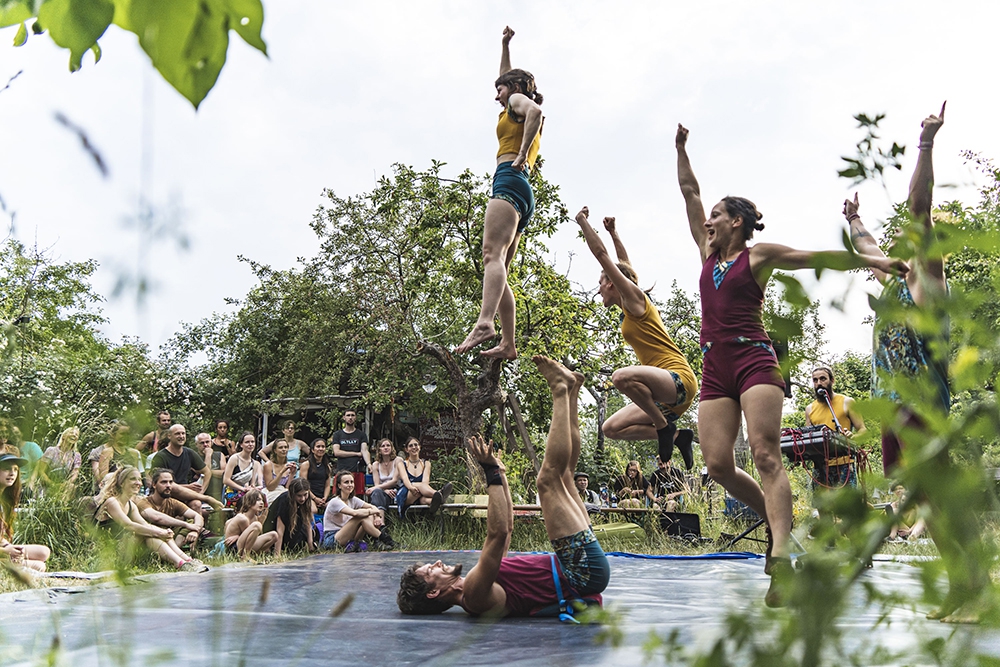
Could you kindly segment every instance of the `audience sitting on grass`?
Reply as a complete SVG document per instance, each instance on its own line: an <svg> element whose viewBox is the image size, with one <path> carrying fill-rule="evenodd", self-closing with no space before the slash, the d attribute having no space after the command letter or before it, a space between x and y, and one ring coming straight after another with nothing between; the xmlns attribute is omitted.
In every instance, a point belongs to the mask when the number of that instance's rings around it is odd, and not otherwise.
<svg viewBox="0 0 1000 667"><path fill-rule="evenodd" d="M396 496L396 503L400 517L405 516L406 510L413 504L429 505L431 514L435 514L445 499L450 495L452 488L451 482L446 483L439 492L430 486L431 462L420 458L420 441L414 437L410 437L407 441L405 447L406 458L399 458L396 463L400 482Z"/></svg>
<svg viewBox="0 0 1000 667"><path fill-rule="evenodd" d="M229 457L223 476L225 507L240 507L240 498L251 489L260 489L264 488L261 463L253 459L253 454L256 447L256 441L254 435L249 432L244 432L237 441L235 453Z"/></svg>
<svg viewBox="0 0 1000 667"><path fill-rule="evenodd" d="M650 476L649 481L654 501L653 508L670 512L674 512L677 508L687 490L687 486L683 473L673 465L671 460L664 461L657 455L656 460L657 468Z"/></svg>
<svg viewBox="0 0 1000 667"><path fill-rule="evenodd" d="M220 501L223 499L222 491L224 471L226 466L226 456L213 448L211 436L205 432L195 435L195 450L201 454L204 461L208 464L212 474L202 482L205 495Z"/></svg>
<svg viewBox="0 0 1000 667"><path fill-rule="evenodd" d="M80 471L82 464L82 457L75 448L80 436L80 429L74 426L66 429L61 433L55 445L46 449L35 471L32 484L41 488L49 488L60 484L67 495L71 494Z"/></svg>
<svg viewBox="0 0 1000 667"><path fill-rule="evenodd" d="M198 452L186 446L186 428L180 424L174 424L167 431L168 442L165 447L161 446L151 460L151 469L166 468L172 470L174 482L173 496L187 504L196 511L201 511L203 503L210 505L217 510L222 510L222 502L205 494L206 484L202 483L211 480L212 472L210 467ZM203 481L198 481L200 475Z"/></svg>
<svg viewBox="0 0 1000 667"><path fill-rule="evenodd" d="M599 512L602 506L601 499L599 495L594 491L589 489L589 477L587 473L583 472L576 472L574 475L574 483L586 510L590 513Z"/></svg>
<svg viewBox="0 0 1000 667"><path fill-rule="evenodd" d="M308 480L310 487L310 495L313 502L315 513L320 514L325 510L330 494L333 465L327 454L327 445L325 440L317 437L310 445L310 454L300 465L300 477Z"/></svg>
<svg viewBox="0 0 1000 667"><path fill-rule="evenodd" d="M251 488L242 495L238 513L226 522L224 536L225 545L228 552L235 554L242 560L246 560L250 554L263 552L269 549L278 550L278 531L263 532L262 518L264 518L265 506L264 494L260 490Z"/></svg>
<svg viewBox="0 0 1000 667"><path fill-rule="evenodd" d="M260 459L265 463L273 458L272 453L275 449L279 441L284 440L288 447L286 455L287 460L297 464L311 453L309 447L303 440L295 438L296 426L295 422L289 420L284 422L281 428L282 436L273 440L262 448L259 454Z"/></svg>
<svg viewBox="0 0 1000 667"><path fill-rule="evenodd" d="M232 440L228 439L229 422L223 419L215 421L215 428L216 434L212 441L212 448L225 456L227 459L235 454L237 450L237 443Z"/></svg>
<svg viewBox="0 0 1000 667"><path fill-rule="evenodd" d="M8 419L0 417L0 450L7 449L25 460L25 464L20 467L20 478L26 484L31 481L37 464L40 460L43 454L42 450L37 443L23 440L20 429Z"/></svg>
<svg viewBox="0 0 1000 667"><path fill-rule="evenodd" d="M152 525L143 518L135 501L137 495L142 487L142 478L137 468L125 465L114 473L112 479L105 484L96 500L96 507L93 517L98 526L109 531L117 539L139 539L151 551L156 554L163 560L185 571L204 571L208 569L203 563L187 556L173 540L174 535L171 530Z"/></svg>
<svg viewBox="0 0 1000 667"><path fill-rule="evenodd" d="M639 508L645 506L645 499L653 501L653 495L649 484L641 472L638 461L634 460L628 462L625 474L616 479L613 485L613 489L618 498L618 506L622 508Z"/></svg>
<svg viewBox="0 0 1000 667"><path fill-rule="evenodd" d="M284 494L288 489L291 481L295 478L298 467L296 463L288 460L287 456L288 450L288 443L284 440L278 440L274 444L271 458L263 464L263 480L266 491L266 503L270 506L278 496Z"/></svg>
<svg viewBox="0 0 1000 667"><path fill-rule="evenodd" d="M173 540L180 547L192 548L196 546L204 528L204 519L200 512L195 511L182 502L172 497L173 477L171 470L160 468L152 470L151 479L151 493L147 496L137 498L136 504L142 517L150 524L172 530L174 534Z"/></svg>
<svg viewBox="0 0 1000 667"><path fill-rule="evenodd" d="M368 550L367 539L385 548L393 548L395 543L384 528L384 515L383 511L355 496L355 480L352 471L343 470L336 473L334 480L336 494L328 503L324 514L323 525L324 529L323 546L327 548L342 547L346 553Z"/></svg>
<svg viewBox="0 0 1000 667"><path fill-rule="evenodd" d="M275 547L275 554L280 555L282 550L291 551L303 550L315 551L314 534L309 487L308 481L304 479L293 479L289 484L287 492L279 495L269 506L263 532L277 531L278 537Z"/></svg>
<svg viewBox="0 0 1000 667"><path fill-rule="evenodd" d="M95 494L99 482L110 473L115 472L122 466L129 465L141 469L141 455L137 449L129 447L130 426L124 422L116 421L110 426L108 442L93 449L88 456L88 461L91 466Z"/></svg>
<svg viewBox="0 0 1000 667"><path fill-rule="evenodd" d="M376 456L370 467L374 485L366 491L370 498L371 503L384 512L391 506L395 504L397 488L400 484L398 461L403 460L397 455L391 440L384 438L379 442L376 452Z"/></svg>
<svg viewBox="0 0 1000 667"><path fill-rule="evenodd" d="M0 551L14 563L29 568L34 571L44 572L46 568L45 562L52 553L47 546L30 544L14 544L14 522L16 515L16 508L20 500L22 487L21 485L20 470L25 461L23 457L18 456L12 448L0 448Z"/></svg>
<svg viewBox="0 0 1000 667"><path fill-rule="evenodd" d="M918 507L912 507L905 512L900 513L900 508L905 501L906 495L905 489L902 484L896 484L893 488L893 492L896 496L896 500L889 504L889 510L895 519L888 538L891 541L900 542L904 540L919 538L926 531L926 524L923 518L919 516Z"/></svg>

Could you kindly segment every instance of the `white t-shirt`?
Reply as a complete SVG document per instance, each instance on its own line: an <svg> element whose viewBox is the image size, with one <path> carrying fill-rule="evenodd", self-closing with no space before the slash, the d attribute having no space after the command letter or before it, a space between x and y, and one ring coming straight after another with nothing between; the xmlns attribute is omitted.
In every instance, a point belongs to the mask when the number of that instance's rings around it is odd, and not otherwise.
<svg viewBox="0 0 1000 667"><path fill-rule="evenodd" d="M341 510L349 506L341 497L337 496L328 501L324 514L324 531L336 531L344 527L352 517ZM349 507L356 510L365 507L365 502L355 496L350 499Z"/></svg>

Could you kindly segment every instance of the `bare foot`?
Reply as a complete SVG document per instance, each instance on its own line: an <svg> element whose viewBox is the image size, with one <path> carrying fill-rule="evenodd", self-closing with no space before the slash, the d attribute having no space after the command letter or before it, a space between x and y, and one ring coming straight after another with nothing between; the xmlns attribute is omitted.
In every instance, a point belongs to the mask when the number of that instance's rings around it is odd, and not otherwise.
<svg viewBox="0 0 1000 667"><path fill-rule="evenodd" d="M986 587L979 594L965 602L951 613L940 619L943 623L958 624L978 624L995 616L996 610L995 603L992 597L993 592L991 587Z"/></svg>
<svg viewBox="0 0 1000 667"><path fill-rule="evenodd" d="M501 344L491 349L480 352L480 355L485 357L504 360L513 360L517 358L517 350L513 344L509 345L501 342Z"/></svg>
<svg viewBox="0 0 1000 667"><path fill-rule="evenodd" d="M456 353L461 354L469 351L496 336L495 328L492 324L488 325L477 325L477 326L468 334L466 338L460 345L455 348Z"/></svg>
<svg viewBox="0 0 1000 667"><path fill-rule="evenodd" d="M554 393L558 389L562 389L568 391L575 387L579 381L582 383L582 376L578 373L573 373L560 363L547 357L540 355L536 355L531 358L536 365L541 373L545 378L551 389ZM580 375L580 381L576 378Z"/></svg>

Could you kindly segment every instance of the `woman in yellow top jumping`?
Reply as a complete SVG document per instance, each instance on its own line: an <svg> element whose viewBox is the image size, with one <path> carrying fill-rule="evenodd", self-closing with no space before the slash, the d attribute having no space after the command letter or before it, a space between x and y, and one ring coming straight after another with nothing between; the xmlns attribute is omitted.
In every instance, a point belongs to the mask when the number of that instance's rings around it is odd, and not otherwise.
<svg viewBox="0 0 1000 667"><path fill-rule="evenodd" d="M485 213L483 245L484 279L481 312L474 328L456 349L456 353L465 353L496 336L494 319L499 312L501 327L501 343L481 353L489 358L514 359L517 355L515 344L515 299L507 280L507 273L522 234L534 211L534 198L528 179L528 174L538 155L543 118L540 106L544 97L537 91L533 75L526 71L510 67L509 44L515 32L506 26L503 33L500 75L495 84L497 92L496 100L504 107L497 126L499 145L492 195Z"/></svg>
<svg viewBox="0 0 1000 667"><path fill-rule="evenodd" d="M665 329L659 313L647 295L638 285L637 276L615 231L613 218L604 218L605 227L611 232L620 262L613 261L604 244L589 222L589 209L585 206L575 217L591 251L602 267L598 290L605 307L619 306L623 312L622 336L635 352L640 364L619 369L611 375L614 386L633 401L607 419L602 426L605 435L613 439L632 440L658 440L660 460L667 461L672 457L675 441L688 470L693 466L692 432L686 429L678 434L675 422L690 406L698 390L697 380L688 362Z"/></svg>

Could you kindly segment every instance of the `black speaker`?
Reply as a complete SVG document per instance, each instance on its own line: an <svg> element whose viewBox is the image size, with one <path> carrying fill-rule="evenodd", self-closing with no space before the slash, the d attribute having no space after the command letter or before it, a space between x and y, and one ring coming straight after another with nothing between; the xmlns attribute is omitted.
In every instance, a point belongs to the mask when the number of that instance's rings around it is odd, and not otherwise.
<svg viewBox="0 0 1000 667"><path fill-rule="evenodd" d="M700 522L700 518L697 514L672 512L663 512L660 519L661 527L668 535L676 536L685 538L694 537L701 537Z"/></svg>

